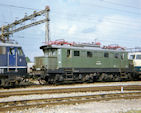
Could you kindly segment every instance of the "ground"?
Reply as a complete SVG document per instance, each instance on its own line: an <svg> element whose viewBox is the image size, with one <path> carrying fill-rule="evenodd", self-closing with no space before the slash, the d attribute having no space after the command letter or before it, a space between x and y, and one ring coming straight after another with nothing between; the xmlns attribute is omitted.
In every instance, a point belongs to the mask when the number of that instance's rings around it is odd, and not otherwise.
<svg viewBox="0 0 141 113"><path fill-rule="evenodd" d="M20 110L12 112L9 113L141 113L141 99L137 99L127 100L121 99L123 100L114 100L108 101L92 102L88 103L78 104L77 103L73 105L65 105L51 106L47 106L43 108L33 108L20 111Z"/></svg>

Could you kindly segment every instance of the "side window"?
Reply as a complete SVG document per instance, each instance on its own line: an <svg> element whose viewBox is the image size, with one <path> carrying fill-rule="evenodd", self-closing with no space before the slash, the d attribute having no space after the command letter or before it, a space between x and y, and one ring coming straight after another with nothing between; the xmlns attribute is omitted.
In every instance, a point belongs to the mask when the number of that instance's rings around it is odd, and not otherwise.
<svg viewBox="0 0 141 113"><path fill-rule="evenodd" d="M70 57L71 55L70 51L71 52L72 51L68 50L67 51L67 57Z"/></svg>
<svg viewBox="0 0 141 113"><path fill-rule="evenodd" d="M115 53L115 58L119 58L119 53Z"/></svg>
<svg viewBox="0 0 141 113"><path fill-rule="evenodd" d="M93 56L92 52L87 51L89 52L87 52L87 57L92 57Z"/></svg>
<svg viewBox="0 0 141 113"><path fill-rule="evenodd" d="M10 56L11 55L15 55L15 49L14 48L10 48L9 51Z"/></svg>
<svg viewBox="0 0 141 113"><path fill-rule="evenodd" d="M104 55L105 58L108 58L109 57L109 53L105 52Z"/></svg>
<svg viewBox="0 0 141 113"><path fill-rule="evenodd" d="M23 52L21 48L18 48L18 54L19 56L23 56Z"/></svg>
<svg viewBox="0 0 141 113"><path fill-rule="evenodd" d="M121 55L121 59L123 60L125 56L125 54L123 52Z"/></svg>
<svg viewBox="0 0 141 113"><path fill-rule="evenodd" d="M74 51L74 56L80 56L80 52L78 51Z"/></svg>
<svg viewBox="0 0 141 113"><path fill-rule="evenodd" d="M6 54L6 47L0 47L0 54Z"/></svg>

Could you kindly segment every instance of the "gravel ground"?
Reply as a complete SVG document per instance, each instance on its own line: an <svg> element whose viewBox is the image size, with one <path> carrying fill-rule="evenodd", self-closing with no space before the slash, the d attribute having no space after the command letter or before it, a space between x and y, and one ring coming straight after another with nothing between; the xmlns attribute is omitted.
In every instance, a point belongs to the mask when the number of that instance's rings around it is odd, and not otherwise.
<svg viewBox="0 0 141 113"><path fill-rule="evenodd" d="M43 108L36 108L26 109L21 111L19 110L20 111L6 112L9 113L124 113L128 111L130 111L130 113L136 113L135 111L141 110L141 99L137 99L127 100L121 99L123 100L117 100L105 101L95 102L79 104L71 105L61 105L49 107L47 106Z"/></svg>
<svg viewBox="0 0 141 113"><path fill-rule="evenodd" d="M101 94L116 93L120 93L120 91L110 91L106 92L102 91L100 92L82 92L72 93L68 93L54 94L43 94L39 95L41 94L35 95L31 95L17 96L13 96L2 98L0 98L0 102L16 101L21 100L29 100L36 99L51 98L63 97L78 96L93 95ZM123 91L126 92L132 92L130 91ZM135 91L138 92L140 91Z"/></svg>
<svg viewBox="0 0 141 113"><path fill-rule="evenodd" d="M33 87L21 88L7 89L0 89L0 92L7 91L15 91L28 90L32 90L47 89L51 89L66 88L70 88L85 87L90 87L105 86L111 86L124 85L122 86L127 85L141 85L141 81L132 81L130 82L110 82L100 83L102 82L98 83L94 83L82 84L76 84L72 85L74 84L66 85L52 86L50 85L46 86L48 85L39 87Z"/></svg>
<svg viewBox="0 0 141 113"><path fill-rule="evenodd" d="M69 105L64 105L49 107L48 106L44 108L37 108L27 109L22 111L18 111L8 112L6 113L121 113L129 111L137 110L141 110L141 99L135 99L137 100L132 99L134 100L116 100L108 101L94 102L81 104ZM65 88L85 87L103 86L122 85L141 85L141 82L139 81L135 81L137 82L119 82L101 83L82 84L68 85L51 86L47 86L32 88L33 87L28 88L24 88L8 89L4 89L0 90L0 92L5 91L12 91L29 90L33 90L46 89ZM18 96L14 96L2 98L0 98L0 102L7 102L5 101L21 100L35 99L44 98L50 98L61 97L74 96L87 95L96 94L107 93L105 92L87 92L83 93L73 93L65 94L67 93L59 94L51 94L34 95ZM118 91L111 91L111 93L118 93Z"/></svg>

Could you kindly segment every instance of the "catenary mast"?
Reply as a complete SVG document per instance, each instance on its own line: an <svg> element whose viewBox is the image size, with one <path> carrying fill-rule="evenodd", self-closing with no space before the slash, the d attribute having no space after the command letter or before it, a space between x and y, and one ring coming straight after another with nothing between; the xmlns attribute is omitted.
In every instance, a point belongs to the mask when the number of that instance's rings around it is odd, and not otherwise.
<svg viewBox="0 0 141 113"><path fill-rule="evenodd" d="M29 15L30 16L25 15L24 18L20 19L21 20L16 20L12 23L7 25L5 25L1 27L0 28L0 41L4 43L7 42L9 42L10 38L10 34L11 35L16 32L18 32L31 27L41 24L46 22L46 35L45 42L47 43L49 40L49 13L50 9L49 6L45 6L47 7L45 9L38 12L34 11L33 14ZM45 13L46 17L45 19L38 19L36 22L35 18L39 17L44 15ZM25 25L22 23L28 22L26 21L30 22L29 23Z"/></svg>

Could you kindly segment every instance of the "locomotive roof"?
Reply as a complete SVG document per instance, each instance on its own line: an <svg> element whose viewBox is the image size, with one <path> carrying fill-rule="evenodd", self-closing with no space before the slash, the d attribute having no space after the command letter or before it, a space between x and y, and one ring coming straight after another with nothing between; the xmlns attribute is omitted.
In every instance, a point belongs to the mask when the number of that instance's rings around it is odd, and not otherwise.
<svg viewBox="0 0 141 113"><path fill-rule="evenodd" d="M61 45L63 46L59 45L43 45L45 46L41 46L40 49L46 49L57 48L55 49L59 48L57 49L62 48L69 49L82 50L94 50L103 51L107 51L120 52L128 52L125 50L115 50L109 49L105 49L98 47L88 47L84 46L84 47L73 46Z"/></svg>
<svg viewBox="0 0 141 113"><path fill-rule="evenodd" d="M130 55L138 55L136 54L141 55L141 52L129 52Z"/></svg>
<svg viewBox="0 0 141 113"><path fill-rule="evenodd" d="M11 43L0 43L0 46L9 47L22 47L20 45Z"/></svg>

